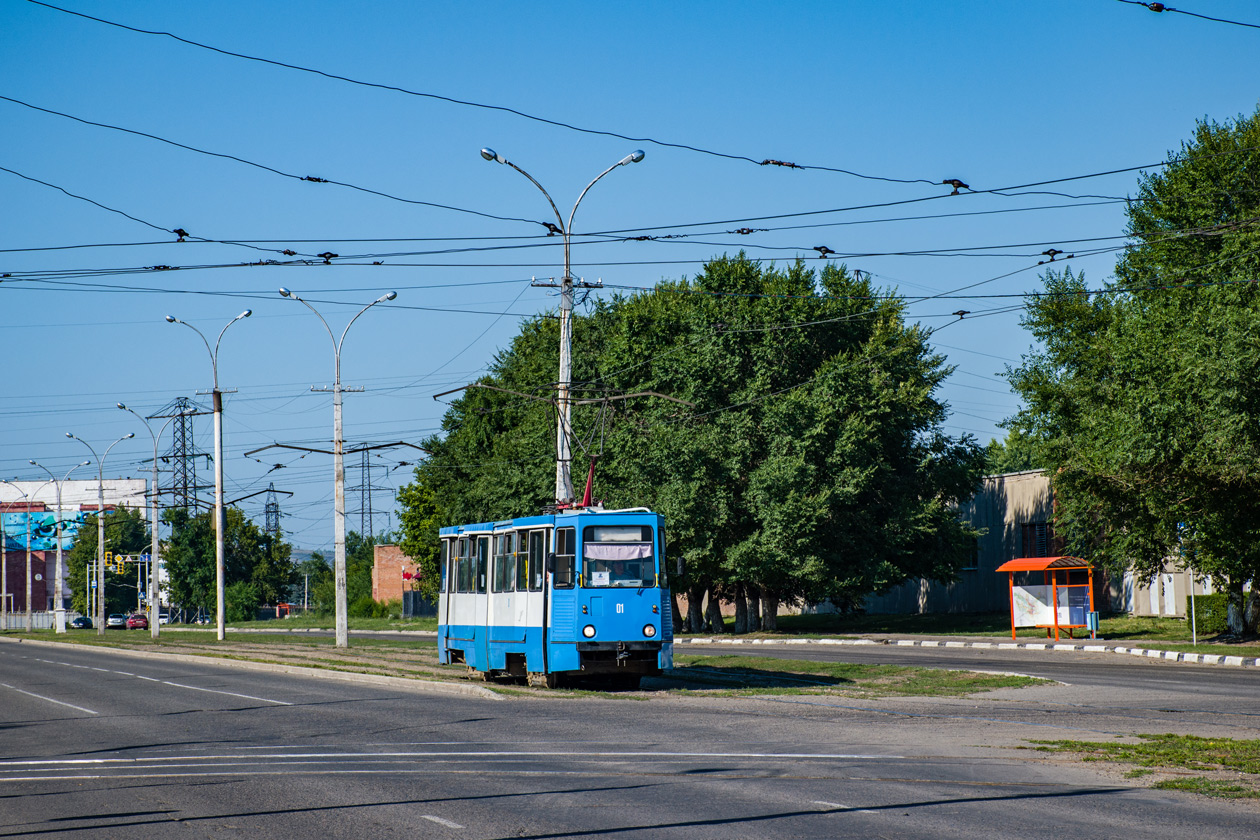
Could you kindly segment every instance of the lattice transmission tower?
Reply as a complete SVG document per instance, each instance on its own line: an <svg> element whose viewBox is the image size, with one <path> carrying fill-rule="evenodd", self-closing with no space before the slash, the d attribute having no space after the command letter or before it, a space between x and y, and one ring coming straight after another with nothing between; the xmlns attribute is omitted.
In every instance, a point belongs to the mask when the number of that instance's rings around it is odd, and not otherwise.
<svg viewBox="0 0 1260 840"><path fill-rule="evenodd" d="M265 518L265 532L272 535L279 535L280 531L280 507L276 495L274 483L269 483L264 510Z"/></svg>
<svg viewBox="0 0 1260 840"><path fill-rule="evenodd" d="M173 442L170 450L161 459L171 465L171 507L196 510L202 503L198 495L201 490L207 489L209 485L197 484L196 459L204 457L210 464L210 455L195 448L193 417L211 413L206 408L185 397L179 397L149 418L173 418L172 429Z"/></svg>

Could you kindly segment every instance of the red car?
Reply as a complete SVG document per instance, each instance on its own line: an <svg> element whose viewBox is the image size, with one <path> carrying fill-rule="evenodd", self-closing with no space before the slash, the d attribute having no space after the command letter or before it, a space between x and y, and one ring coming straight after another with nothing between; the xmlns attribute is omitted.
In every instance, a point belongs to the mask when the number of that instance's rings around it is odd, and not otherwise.
<svg viewBox="0 0 1260 840"><path fill-rule="evenodd" d="M148 629L149 625L148 618L143 614L137 613L128 616L126 620L126 629Z"/></svg>

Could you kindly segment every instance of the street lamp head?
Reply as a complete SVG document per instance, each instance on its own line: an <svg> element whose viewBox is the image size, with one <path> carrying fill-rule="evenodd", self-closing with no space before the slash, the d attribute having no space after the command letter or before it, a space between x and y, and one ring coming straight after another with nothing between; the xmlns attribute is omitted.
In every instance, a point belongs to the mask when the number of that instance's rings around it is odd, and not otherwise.
<svg viewBox="0 0 1260 840"><path fill-rule="evenodd" d="M238 319L250 317L252 314L252 309L247 309L242 312L237 318Z"/></svg>
<svg viewBox="0 0 1260 840"><path fill-rule="evenodd" d="M67 438L74 439L75 437L73 433L67 432L65 434Z"/></svg>
<svg viewBox="0 0 1260 840"><path fill-rule="evenodd" d="M642 150L635 150L621 160L619 165L625 165L631 163L636 163L642 161L645 156L645 152Z"/></svg>
<svg viewBox="0 0 1260 840"><path fill-rule="evenodd" d="M486 161L493 161L501 163L507 162L493 150L489 148L483 148L480 150L480 154Z"/></svg>
<svg viewBox="0 0 1260 840"><path fill-rule="evenodd" d="M121 439L130 439L135 437L135 433L129 433L126 435Z"/></svg>
<svg viewBox="0 0 1260 840"><path fill-rule="evenodd" d="M293 293L289 289L285 287L279 287L279 293L281 296L286 298L293 297Z"/></svg>
<svg viewBox="0 0 1260 840"><path fill-rule="evenodd" d="M391 291L383 295L376 302L382 302L391 301L396 299L397 295L396 291Z"/></svg>
<svg viewBox="0 0 1260 840"><path fill-rule="evenodd" d="M170 323L175 323L178 319L171 315L167 315L166 317L165 315L165 320Z"/></svg>
<svg viewBox="0 0 1260 840"><path fill-rule="evenodd" d="M127 410L127 409L126 405L120 402L116 403L117 407L122 410Z"/></svg>

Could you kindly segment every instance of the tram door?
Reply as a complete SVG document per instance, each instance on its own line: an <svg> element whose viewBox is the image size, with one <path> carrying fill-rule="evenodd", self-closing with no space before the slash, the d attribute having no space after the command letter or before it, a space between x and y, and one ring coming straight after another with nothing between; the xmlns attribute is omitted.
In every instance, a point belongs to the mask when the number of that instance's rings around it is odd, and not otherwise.
<svg viewBox="0 0 1260 840"><path fill-rule="evenodd" d="M477 536L474 542L476 554L473 561L475 576L474 582L477 595L474 600L475 605L473 619L475 642L476 667L483 670L488 667L488 623L489 562L491 546L491 536Z"/></svg>
<svg viewBox="0 0 1260 840"><path fill-rule="evenodd" d="M546 617L544 611L544 574L546 550L549 535L546 529L535 529L522 534L521 556L518 568L518 604L523 614L520 618L522 626L526 627L527 663L529 670L537 672L543 671L542 647L546 636Z"/></svg>

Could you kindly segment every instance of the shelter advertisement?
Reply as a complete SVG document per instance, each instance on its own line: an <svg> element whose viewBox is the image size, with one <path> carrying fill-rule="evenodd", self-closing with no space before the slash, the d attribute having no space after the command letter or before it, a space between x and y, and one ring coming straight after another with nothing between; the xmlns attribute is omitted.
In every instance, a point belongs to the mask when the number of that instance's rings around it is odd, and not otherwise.
<svg viewBox="0 0 1260 840"><path fill-rule="evenodd" d="M31 512L6 512L0 515L3 530L5 551L24 551L26 547L27 521L29 516L30 536L30 547L32 551L55 551L57 546L56 535L57 528L55 511L33 511ZM80 511L63 511L62 526L62 549L67 550L73 545L84 519L84 513Z"/></svg>
<svg viewBox="0 0 1260 840"><path fill-rule="evenodd" d="M1013 608L1013 622L1015 627L1047 626L1056 624L1050 603L1054 597L1053 586L1047 584L1018 586L1012 588ZM1089 604L1088 587L1060 585L1057 589L1058 625L1063 626L1084 626Z"/></svg>

